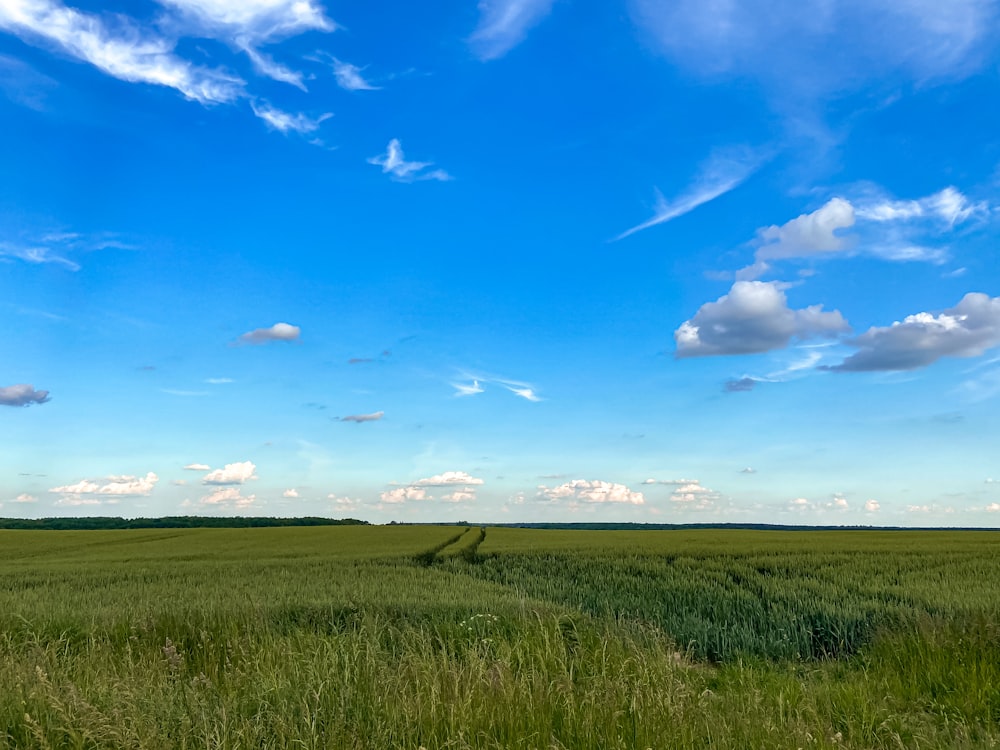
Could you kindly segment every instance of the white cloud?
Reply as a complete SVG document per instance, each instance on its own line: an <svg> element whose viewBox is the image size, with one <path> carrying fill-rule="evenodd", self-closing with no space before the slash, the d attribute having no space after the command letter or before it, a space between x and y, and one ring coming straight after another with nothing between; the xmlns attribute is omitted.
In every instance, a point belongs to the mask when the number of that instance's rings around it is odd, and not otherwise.
<svg viewBox="0 0 1000 750"><path fill-rule="evenodd" d="M301 331L300 327L280 322L268 328L259 328L243 334L237 339L237 343L256 345L279 341L291 342L299 339Z"/></svg>
<svg viewBox="0 0 1000 750"><path fill-rule="evenodd" d="M102 495L144 497L151 495L158 481L158 476L150 471L144 478L130 475L108 476L103 483L91 480L82 480L74 484L59 486L49 489L50 493L70 496L93 495Z"/></svg>
<svg viewBox="0 0 1000 750"><path fill-rule="evenodd" d="M61 265L72 271L78 271L80 268L79 264L49 247L38 244L22 244L5 241L0 241L0 258L14 258L29 263L38 265L45 264L52 264Z"/></svg>
<svg viewBox="0 0 1000 750"><path fill-rule="evenodd" d="M303 91L308 91L303 81L303 73L289 68L244 42L238 45L247 55L256 71L260 74L269 78L295 86Z"/></svg>
<svg viewBox="0 0 1000 750"><path fill-rule="evenodd" d="M138 477L125 475L121 476L109 477L109 483L104 485L98 490L99 494L104 494L128 496L150 496L158 480L158 476L150 471L145 477Z"/></svg>
<svg viewBox="0 0 1000 750"><path fill-rule="evenodd" d="M757 470L753 468L748 466L740 470L740 473L747 474L752 474L757 473Z"/></svg>
<svg viewBox="0 0 1000 750"><path fill-rule="evenodd" d="M828 94L863 87L867 81L906 76L916 81L963 76L979 68L990 57L996 37L997 11L995 0L953 0L943 3L926 0L809 0L797 3L741 3L728 0L677 0L668 3L657 0L630 0L633 18L675 63L704 75L759 79L778 100L820 100Z"/></svg>
<svg viewBox="0 0 1000 750"><path fill-rule="evenodd" d="M995 502L986 506L985 509L986 512L1000 512L1000 503Z"/></svg>
<svg viewBox="0 0 1000 750"><path fill-rule="evenodd" d="M316 118L311 118L301 113L295 114L288 113L278 109L265 102L251 102L251 107L255 115L266 122L268 126L283 133L291 131L302 134L311 133L318 129L322 122L332 117L332 113L325 113Z"/></svg>
<svg viewBox="0 0 1000 750"><path fill-rule="evenodd" d="M972 218L984 216L989 213L989 205L985 201L973 202L954 187L950 186L934 194L917 200L898 200L882 198L857 207L857 218L878 222L910 221L921 218L932 218L940 220L949 226L964 222Z"/></svg>
<svg viewBox="0 0 1000 750"><path fill-rule="evenodd" d="M200 463L192 463L183 467L184 470L195 471L208 471L212 468L209 465Z"/></svg>
<svg viewBox="0 0 1000 750"><path fill-rule="evenodd" d="M340 60L336 58L332 58L332 64L335 77L337 84L342 88L349 91L370 90L378 90L380 87L372 85L362 75L362 68Z"/></svg>
<svg viewBox="0 0 1000 750"><path fill-rule="evenodd" d="M864 508L866 512L872 513L876 512L880 510L880 504L877 500L873 499L868 499L865 503Z"/></svg>
<svg viewBox="0 0 1000 750"><path fill-rule="evenodd" d="M211 471L202 478L202 484L211 485L230 485L243 484L248 481L257 479L256 470L256 465L250 461L225 464L224 468Z"/></svg>
<svg viewBox="0 0 1000 750"><path fill-rule="evenodd" d="M299 498L299 492L294 488L287 489L282 493L282 497L292 499Z"/></svg>
<svg viewBox="0 0 1000 750"><path fill-rule="evenodd" d="M0 6L0 28L10 32L30 43L41 41L56 45L69 55L93 65L110 76L129 82L153 84L173 88L189 99L205 104L232 102L243 95L244 82L233 74L199 67L175 55L173 42L137 26L124 16L104 17L78 11L53 0L5 0Z"/></svg>
<svg viewBox="0 0 1000 750"><path fill-rule="evenodd" d="M243 496L239 488L235 487L219 487L201 499L202 504L218 508L233 509L243 509L251 507L256 504L256 495Z"/></svg>
<svg viewBox="0 0 1000 750"><path fill-rule="evenodd" d="M455 396L466 396L479 394L484 392L485 389L480 385L479 380L475 379L471 384L452 383L452 385L456 390Z"/></svg>
<svg viewBox="0 0 1000 750"><path fill-rule="evenodd" d="M440 499L445 502L457 503L474 501L476 498L476 492L475 488L469 487L465 487L461 489L457 489L450 493L443 495Z"/></svg>
<svg viewBox="0 0 1000 750"><path fill-rule="evenodd" d="M677 480L661 483L675 485L670 497L671 502L678 503L677 507L689 510L708 510L714 507L716 502L720 497L719 493L702 485L699 480Z"/></svg>
<svg viewBox="0 0 1000 750"><path fill-rule="evenodd" d="M638 232L680 217L736 188L758 169L762 161L760 156L749 151L720 151L711 157L701 168L700 173L693 184L677 198L668 202L657 190L657 201L653 217L615 237L615 242Z"/></svg>
<svg viewBox="0 0 1000 750"><path fill-rule="evenodd" d="M838 311L823 312L821 304L797 310L789 309L782 285L777 282L736 281L728 294L702 306L692 319L681 324L674 335L677 346L676 357L759 353L785 347L794 338L800 339L815 336L831 336L848 330L847 323Z"/></svg>
<svg viewBox="0 0 1000 750"><path fill-rule="evenodd" d="M377 412L365 414L350 415L340 418L340 421L347 422L362 423L382 420L384 416L384 411L377 411Z"/></svg>
<svg viewBox="0 0 1000 750"><path fill-rule="evenodd" d="M841 197L835 197L813 212L801 215L780 226L768 226L757 231L755 263L737 272L737 279L751 279L759 277L770 270L772 260L804 259L861 253L896 262L922 261L940 264L948 258L947 249L926 244L928 239L936 240L959 224L989 215L990 207L986 202L973 202L952 186L917 200L897 200L885 197L879 191L865 186L864 194L854 202ZM856 230L848 235L845 230Z"/></svg>
<svg viewBox="0 0 1000 750"><path fill-rule="evenodd" d="M22 407L34 404L42 404L49 401L49 392L44 390L36 390L31 384L17 384L0 388L0 405L7 406Z"/></svg>
<svg viewBox="0 0 1000 750"><path fill-rule="evenodd" d="M434 486L467 485L480 485L484 484L484 479L472 476L464 471L447 471L441 474L418 480L412 483L411 486L425 487Z"/></svg>
<svg viewBox="0 0 1000 750"><path fill-rule="evenodd" d="M437 169L425 172L426 168L433 166L433 162L406 161L399 139L393 138L389 143L384 154L367 159L367 163L382 167L383 174L389 174L394 181L409 182L424 180L432 180L447 181L453 178L443 170Z"/></svg>
<svg viewBox="0 0 1000 750"><path fill-rule="evenodd" d="M11 502L28 504L37 502L38 498L34 496L27 493L21 493Z"/></svg>
<svg viewBox="0 0 1000 750"><path fill-rule="evenodd" d="M480 16L479 25L468 40L479 59L486 61L500 58L524 39L530 29L539 23L549 14L554 0L480 0L478 4Z"/></svg>
<svg viewBox="0 0 1000 750"><path fill-rule="evenodd" d="M358 508L362 503L361 499L352 498L345 496L338 496L331 492L326 498L331 501L338 510L350 510Z"/></svg>
<svg viewBox="0 0 1000 750"><path fill-rule="evenodd" d="M400 487L382 492L380 496L382 502L389 504L400 504L411 500L420 501L429 499L426 489L418 487L409 486L405 487Z"/></svg>
<svg viewBox="0 0 1000 750"><path fill-rule="evenodd" d="M230 384L236 381L230 378L207 378L204 382L208 384L218 385L223 384Z"/></svg>
<svg viewBox="0 0 1000 750"><path fill-rule="evenodd" d="M571 503L585 503L590 504L613 503L640 505L645 504L645 498L642 492L633 491L626 485L597 480L575 479L555 487L538 486L538 496L550 501L567 501Z"/></svg>
<svg viewBox="0 0 1000 750"><path fill-rule="evenodd" d="M186 21L202 34L218 38L242 40L258 43L294 36L310 30L329 32L336 28L336 24L326 16L322 6L313 0L157 0L163 5L179 12L182 20Z"/></svg>
<svg viewBox="0 0 1000 750"><path fill-rule="evenodd" d="M863 334L846 342L859 350L839 364L827 369L840 371L911 370L929 365L944 356L961 357L978 356L1000 344L1000 297L993 298L981 293L967 293L957 305L936 315L924 312L909 316L886 327L873 327Z"/></svg>

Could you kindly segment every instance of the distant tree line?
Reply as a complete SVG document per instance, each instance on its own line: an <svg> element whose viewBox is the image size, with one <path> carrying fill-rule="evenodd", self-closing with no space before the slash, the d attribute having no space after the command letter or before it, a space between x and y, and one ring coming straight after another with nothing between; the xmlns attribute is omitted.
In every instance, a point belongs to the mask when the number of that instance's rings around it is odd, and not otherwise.
<svg viewBox="0 0 1000 750"><path fill-rule="evenodd" d="M78 517L29 519L15 518L0 518L0 529L57 530L145 529L286 527L356 525L368 525L367 521L352 519L334 519L318 517L281 518L273 517L215 517L193 516L172 516L159 518Z"/></svg>

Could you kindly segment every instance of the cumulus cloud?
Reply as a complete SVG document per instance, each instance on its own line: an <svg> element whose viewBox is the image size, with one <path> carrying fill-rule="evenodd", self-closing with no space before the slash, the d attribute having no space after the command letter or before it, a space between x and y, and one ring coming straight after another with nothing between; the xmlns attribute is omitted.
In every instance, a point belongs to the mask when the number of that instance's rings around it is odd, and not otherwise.
<svg viewBox="0 0 1000 750"><path fill-rule="evenodd" d="M442 169L427 170L427 168L433 166L433 162L406 161L399 139L393 138L389 143L384 154L366 159L369 164L380 166L384 174L388 174L393 180L401 182L409 182L427 180L447 181L453 178Z"/></svg>
<svg viewBox="0 0 1000 750"><path fill-rule="evenodd" d="M992 298L982 293L967 293L957 305L936 315L924 312L909 316L886 327L873 327L859 336L845 342L859 350L839 364L826 368L836 371L912 370L929 365L943 357L969 357L978 356L1000 344L1000 297Z"/></svg>
<svg viewBox="0 0 1000 750"><path fill-rule="evenodd" d="M283 322L279 322L267 328L258 328L243 334L237 339L237 343L242 344L257 345L280 341L288 342L297 341L301 333L300 327Z"/></svg>
<svg viewBox="0 0 1000 750"><path fill-rule="evenodd" d="M1000 512L1000 503L995 502L988 505L984 508L986 512Z"/></svg>
<svg viewBox="0 0 1000 750"><path fill-rule="evenodd" d="M670 497L671 502L678 504L677 507L689 510L708 510L714 507L716 502L720 497L719 493L702 485L699 480L678 480L662 483L675 485Z"/></svg>
<svg viewBox="0 0 1000 750"><path fill-rule="evenodd" d="M407 486L390 489L381 493L380 498L383 503L392 504L401 504L411 500L420 501L430 499L426 489L421 487Z"/></svg>
<svg viewBox="0 0 1000 750"><path fill-rule="evenodd" d="M211 506L220 509L243 509L251 507L256 504L256 495L253 494L245 496L242 495L240 489L236 487L219 487L201 498L202 505Z"/></svg>
<svg viewBox="0 0 1000 750"><path fill-rule="evenodd" d="M195 471L209 471L212 469L209 465L201 463L192 463L183 467L184 470Z"/></svg>
<svg viewBox="0 0 1000 750"><path fill-rule="evenodd" d="M348 496L338 496L334 493L330 493L327 497L338 510L353 510L360 506L362 503L361 499L351 498Z"/></svg>
<svg viewBox="0 0 1000 750"><path fill-rule="evenodd" d="M990 207L986 202L973 202L952 186L933 194L916 200L898 200L886 197L877 190L866 188L863 195L853 203L842 197L835 197L813 212L801 215L780 226L774 225L757 230L755 263L737 272L737 279L755 279L769 271L774 261L813 258L862 253L897 262L919 261L941 263L948 257L946 248L927 245L928 239L934 242L958 224L989 215Z"/></svg>
<svg viewBox="0 0 1000 750"><path fill-rule="evenodd" d="M872 513L876 512L880 510L880 504L877 500L873 499L868 499L865 503L864 508L866 512Z"/></svg>
<svg viewBox="0 0 1000 750"><path fill-rule="evenodd" d="M780 226L771 226L758 230L758 248L755 254L755 264L736 273L738 279L754 279L767 271L771 260L808 257L839 252L849 247L849 240L837 232L855 225L855 213L851 203L841 198L833 198L814 212L802 215Z"/></svg>
<svg viewBox="0 0 1000 750"><path fill-rule="evenodd" d="M153 491L158 481L158 476L150 471L145 477L126 475L109 476L105 480L97 481L84 479L74 484L59 486L49 489L49 493L75 496L90 495L101 495L143 497L149 496Z"/></svg>
<svg viewBox="0 0 1000 750"><path fill-rule="evenodd" d="M814 336L833 336L850 329L839 311L823 312L820 304L797 310L790 309L781 284L777 282L736 281L729 293L702 306L693 318L683 323L675 332L676 356L681 357L760 353L785 347L793 338L802 339Z"/></svg>
<svg viewBox="0 0 1000 750"><path fill-rule="evenodd" d="M365 414L350 415L340 418L340 421L346 422L363 423L381 420L384 415L384 411L378 411L373 413Z"/></svg>
<svg viewBox="0 0 1000 750"><path fill-rule="evenodd" d="M645 503L645 498L642 492L633 491L627 485L598 480L575 479L554 487L538 486L538 497L555 502L567 502L571 504L583 503L588 504L600 504L607 503L641 505Z"/></svg>
<svg viewBox="0 0 1000 750"><path fill-rule="evenodd" d="M463 471L447 471L443 473L426 478L420 479L412 483L411 486L420 486L424 487L435 486L466 485L480 485L484 484L484 480L473 476Z"/></svg>
<svg viewBox="0 0 1000 750"><path fill-rule="evenodd" d="M173 41L139 27L124 16L107 17L81 12L53 0L9 0L0 5L0 28L16 35L28 43L42 43L56 46L71 56L91 64L106 74L124 81L157 85L173 88L189 99L205 104L232 102L243 95L244 83L240 78L218 69L208 69L195 65L175 55Z"/></svg>
<svg viewBox="0 0 1000 750"><path fill-rule="evenodd" d="M747 474L752 474L757 473L755 468L750 467L748 466L740 470L740 473Z"/></svg>
<svg viewBox="0 0 1000 750"><path fill-rule="evenodd" d="M680 217L736 188L755 172L763 161L759 154L744 149L721 151L713 155L701 168L700 173L692 185L676 199L668 201L657 191L657 199L653 217L627 230L614 238L614 242L623 239L633 234Z"/></svg>
<svg viewBox="0 0 1000 750"><path fill-rule="evenodd" d="M524 39L529 31L549 14L554 0L480 0L478 5L480 15L479 24L468 41L477 56L484 61L500 58Z"/></svg>
<svg viewBox="0 0 1000 750"><path fill-rule="evenodd" d="M225 464L224 468L211 471L202 478L202 484L209 485L234 485L243 484L248 481L257 479L256 470L256 465L250 461Z"/></svg>
<svg viewBox="0 0 1000 750"><path fill-rule="evenodd" d="M22 407L34 404L43 404L50 400L48 391L42 390L36 390L31 384L17 384L0 388L0 405L7 406Z"/></svg>
<svg viewBox="0 0 1000 750"><path fill-rule="evenodd" d="M27 493L22 493L17 495L12 502L25 504L36 503L38 498L34 496Z"/></svg>
<svg viewBox="0 0 1000 750"><path fill-rule="evenodd" d="M475 501L476 497L476 489L469 487L463 487L465 488L455 490L450 493L443 495L440 499L445 502L455 503Z"/></svg>
<svg viewBox="0 0 1000 750"><path fill-rule="evenodd" d="M282 497L292 499L299 498L299 493L295 488L291 488L286 490L282 493Z"/></svg>

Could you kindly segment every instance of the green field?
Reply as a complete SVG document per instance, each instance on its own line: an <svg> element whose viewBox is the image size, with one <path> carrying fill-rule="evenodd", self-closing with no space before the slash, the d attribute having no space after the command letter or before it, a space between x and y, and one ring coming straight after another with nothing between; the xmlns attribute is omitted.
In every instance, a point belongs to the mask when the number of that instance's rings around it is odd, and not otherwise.
<svg viewBox="0 0 1000 750"><path fill-rule="evenodd" d="M988 532L762 531L581 531L429 526L82 531L0 531L0 746L15 748L456 748L994 748L1000 741L1000 534Z"/></svg>

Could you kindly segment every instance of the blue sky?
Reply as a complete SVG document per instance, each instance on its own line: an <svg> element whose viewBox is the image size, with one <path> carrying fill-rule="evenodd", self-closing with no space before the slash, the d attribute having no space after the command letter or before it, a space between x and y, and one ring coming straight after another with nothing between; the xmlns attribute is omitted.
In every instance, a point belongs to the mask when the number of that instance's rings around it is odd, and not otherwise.
<svg viewBox="0 0 1000 750"><path fill-rule="evenodd" d="M1000 350L998 1L770 2L467 0L433 4L199 0L64 5L60 0L0 0L0 387L0 514L9 516L221 514L350 516L372 520L747 522L906 525L1000 525Z"/></svg>

